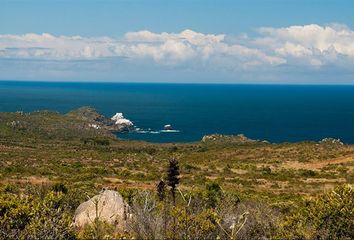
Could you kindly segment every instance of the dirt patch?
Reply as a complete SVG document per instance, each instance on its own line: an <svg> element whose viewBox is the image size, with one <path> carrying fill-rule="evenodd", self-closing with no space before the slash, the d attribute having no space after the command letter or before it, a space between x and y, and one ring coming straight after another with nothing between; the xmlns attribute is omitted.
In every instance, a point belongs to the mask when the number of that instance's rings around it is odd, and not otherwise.
<svg viewBox="0 0 354 240"><path fill-rule="evenodd" d="M17 179L8 178L1 180L1 183L4 184L23 184L40 185L47 185L51 183L52 181L45 177L31 176L29 177L28 177Z"/></svg>
<svg viewBox="0 0 354 240"><path fill-rule="evenodd" d="M354 156L352 153L352 155L340 157L332 159L326 160L310 163L293 162L287 162L281 165L280 167L287 169L307 169L311 170L316 169L320 169L328 165L338 164L345 163L350 163L354 162Z"/></svg>
<svg viewBox="0 0 354 240"><path fill-rule="evenodd" d="M232 172L238 174L243 175L241 174L246 174L249 172L247 170L239 169L231 169Z"/></svg>
<svg viewBox="0 0 354 240"><path fill-rule="evenodd" d="M333 179L317 178L308 178L303 182L310 183L345 183L346 181L346 179L342 178Z"/></svg>
<svg viewBox="0 0 354 240"><path fill-rule="evenodd" d="M122 189L129 188L133 189L150 190L155 190L156 186L156 182L139 182L129 181L125 181L123 182L112 182L108 184L109 187L115 189L113 188Z"/></svg>

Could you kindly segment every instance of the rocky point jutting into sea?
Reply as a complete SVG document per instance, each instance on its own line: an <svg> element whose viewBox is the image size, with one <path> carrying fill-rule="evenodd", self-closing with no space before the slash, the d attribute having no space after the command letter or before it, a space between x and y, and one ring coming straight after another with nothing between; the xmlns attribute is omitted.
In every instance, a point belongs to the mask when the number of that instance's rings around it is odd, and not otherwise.
<svg viewBox="0 0 354 240"><path fill-rule="evenodd" d="M123 113L116 113L112 118L108 118L105 116L97 112L95 108L89 107L80 107L80 108L72 111L67 114L70 116L74 116L88 122L91 127L98 129L104 129L113 132L121 132L134 130L134 126L133 122L125 118L124 119Z"/></svg>

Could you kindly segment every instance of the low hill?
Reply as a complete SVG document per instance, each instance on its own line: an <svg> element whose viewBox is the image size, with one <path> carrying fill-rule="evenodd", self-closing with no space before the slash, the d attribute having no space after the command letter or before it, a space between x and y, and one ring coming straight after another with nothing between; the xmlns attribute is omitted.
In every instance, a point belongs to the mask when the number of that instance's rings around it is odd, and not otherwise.
<svg viewBox="0 0 354 240"><path fill-rule="evenodd" d="M114 122L100 114L95 109L88 107L83 107L65 114L61 114L57 112L45 111L26 112L4 113L0 113L0 139L5 140L16 140L35 139L39 141L58 140L69 140L91 138L114 138L114 136L111 132L114 128Z"/></svg>

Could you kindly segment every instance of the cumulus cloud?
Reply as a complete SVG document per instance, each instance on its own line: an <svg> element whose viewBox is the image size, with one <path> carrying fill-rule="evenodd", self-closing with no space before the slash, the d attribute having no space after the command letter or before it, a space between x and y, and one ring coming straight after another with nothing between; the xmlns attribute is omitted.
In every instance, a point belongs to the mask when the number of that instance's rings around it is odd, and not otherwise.
<svg viewBox="0 0 354 240"><path fill-rule="evenodd" d="M194 45L218 43L223 41L226 36L222 34L220 35L208 34L198 33L188 29L178 33L167 33L165 32L158 34L147 31L129 32L125 34L125 39L129 41L136 42L165 42L169 40L182 41L187 42Z"/></svg>
<svg viewBox="0 0 354 240"><path fill-rule="evenodd" d="M277 56L268 55L259 49L249 47L239 44L230 44L225 41L225 35L206 34L195 32L191 30L186 30L179 33L155 33L147 31L131 32L126 33L122 39L115 39L107 37L95 38L86 38L78 36L55 36L46 33L42 34L8 35L0 35L0 57L10 59L32 59L55 60L95 60L110 57L125 57L132 61L137 60L153 60L155 63L163 65L179 65L193 62L195 64L201 63L204 64L210 62L217 63L234 68L240 68L255 65L276 65L284 63L285 60Z"/></svg>
<svg viewBox="0 0 354 240"><path fill-rule="evenodd" d="M54 36L50 34L44 33L42 34L9 35L0 35L0 57L5 58L13 58L28 59L32 58L36 59L59 60L95 59L99 58L112 56L111 52L109 49L111 38L83 38L79 36L73 36L69 37L63 36Z"/></svg>
<svg viewBox="0 0 354 240"><path fill-rule="evenodd" d="M347 64L352 64L354 59L354 31L343 25L320 26L315 24L300 26L292 26L285 28L260 28L259 31L263 36L255 40L259 47L274 54L287 59L294 64L308 64L313 66L332 65L343 64L343 58L345 59Z"/></svg>
<svg viewBox="0 0 354 240"><path fill-rule="evenodd" d="M260 28L256 37L251 38L244 35L231 41L225 34L204 34L187 29L179 33L156 33L148 31L128 32L121 38L100 37L92 38L77 36L55 36L47 33L39 34L9 35L0 35L0 59L26 59L59 61L98 60L121 57L132 63L152 64L166 66L178 66L235 70L245 70L265 68L274 68L278 66L305 66L309 68L318 69L325 66L351 67L354 62L354 31L345 26L337 25L320 26L315 24L300 26L293 26L282 28Z"/></svg>

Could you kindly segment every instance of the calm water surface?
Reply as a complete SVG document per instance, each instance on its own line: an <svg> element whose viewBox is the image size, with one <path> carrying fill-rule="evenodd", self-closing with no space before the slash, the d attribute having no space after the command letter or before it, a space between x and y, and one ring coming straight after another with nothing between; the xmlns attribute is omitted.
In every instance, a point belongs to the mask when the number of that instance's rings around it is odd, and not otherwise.
<svg viewBox="0 0 354 240"><path fill-rule="evenodd" d="M110 116L117 112L123 112L125 117L133 121L137 127L144 129L151 129L154 133L136 133L120 134L119 138L132 139L139 139L156 142L183 142L200 140L203 135L212 133L233 134L243 133L249 137L257 139L264 139L274 142L290 142L306 140L319 140L325 137L332 137L339 138L348 143L354 143L354 86L309 86L287 85L225 85L169 84L85 83L54 83L32 82L13 82L1 81L0 86L0 111L17 111L52 110L64 113L81 106L92 106L105 115ZM156 133L155 131L161 130L165 124L170 124L181 132L175 133Z"/></svg>

